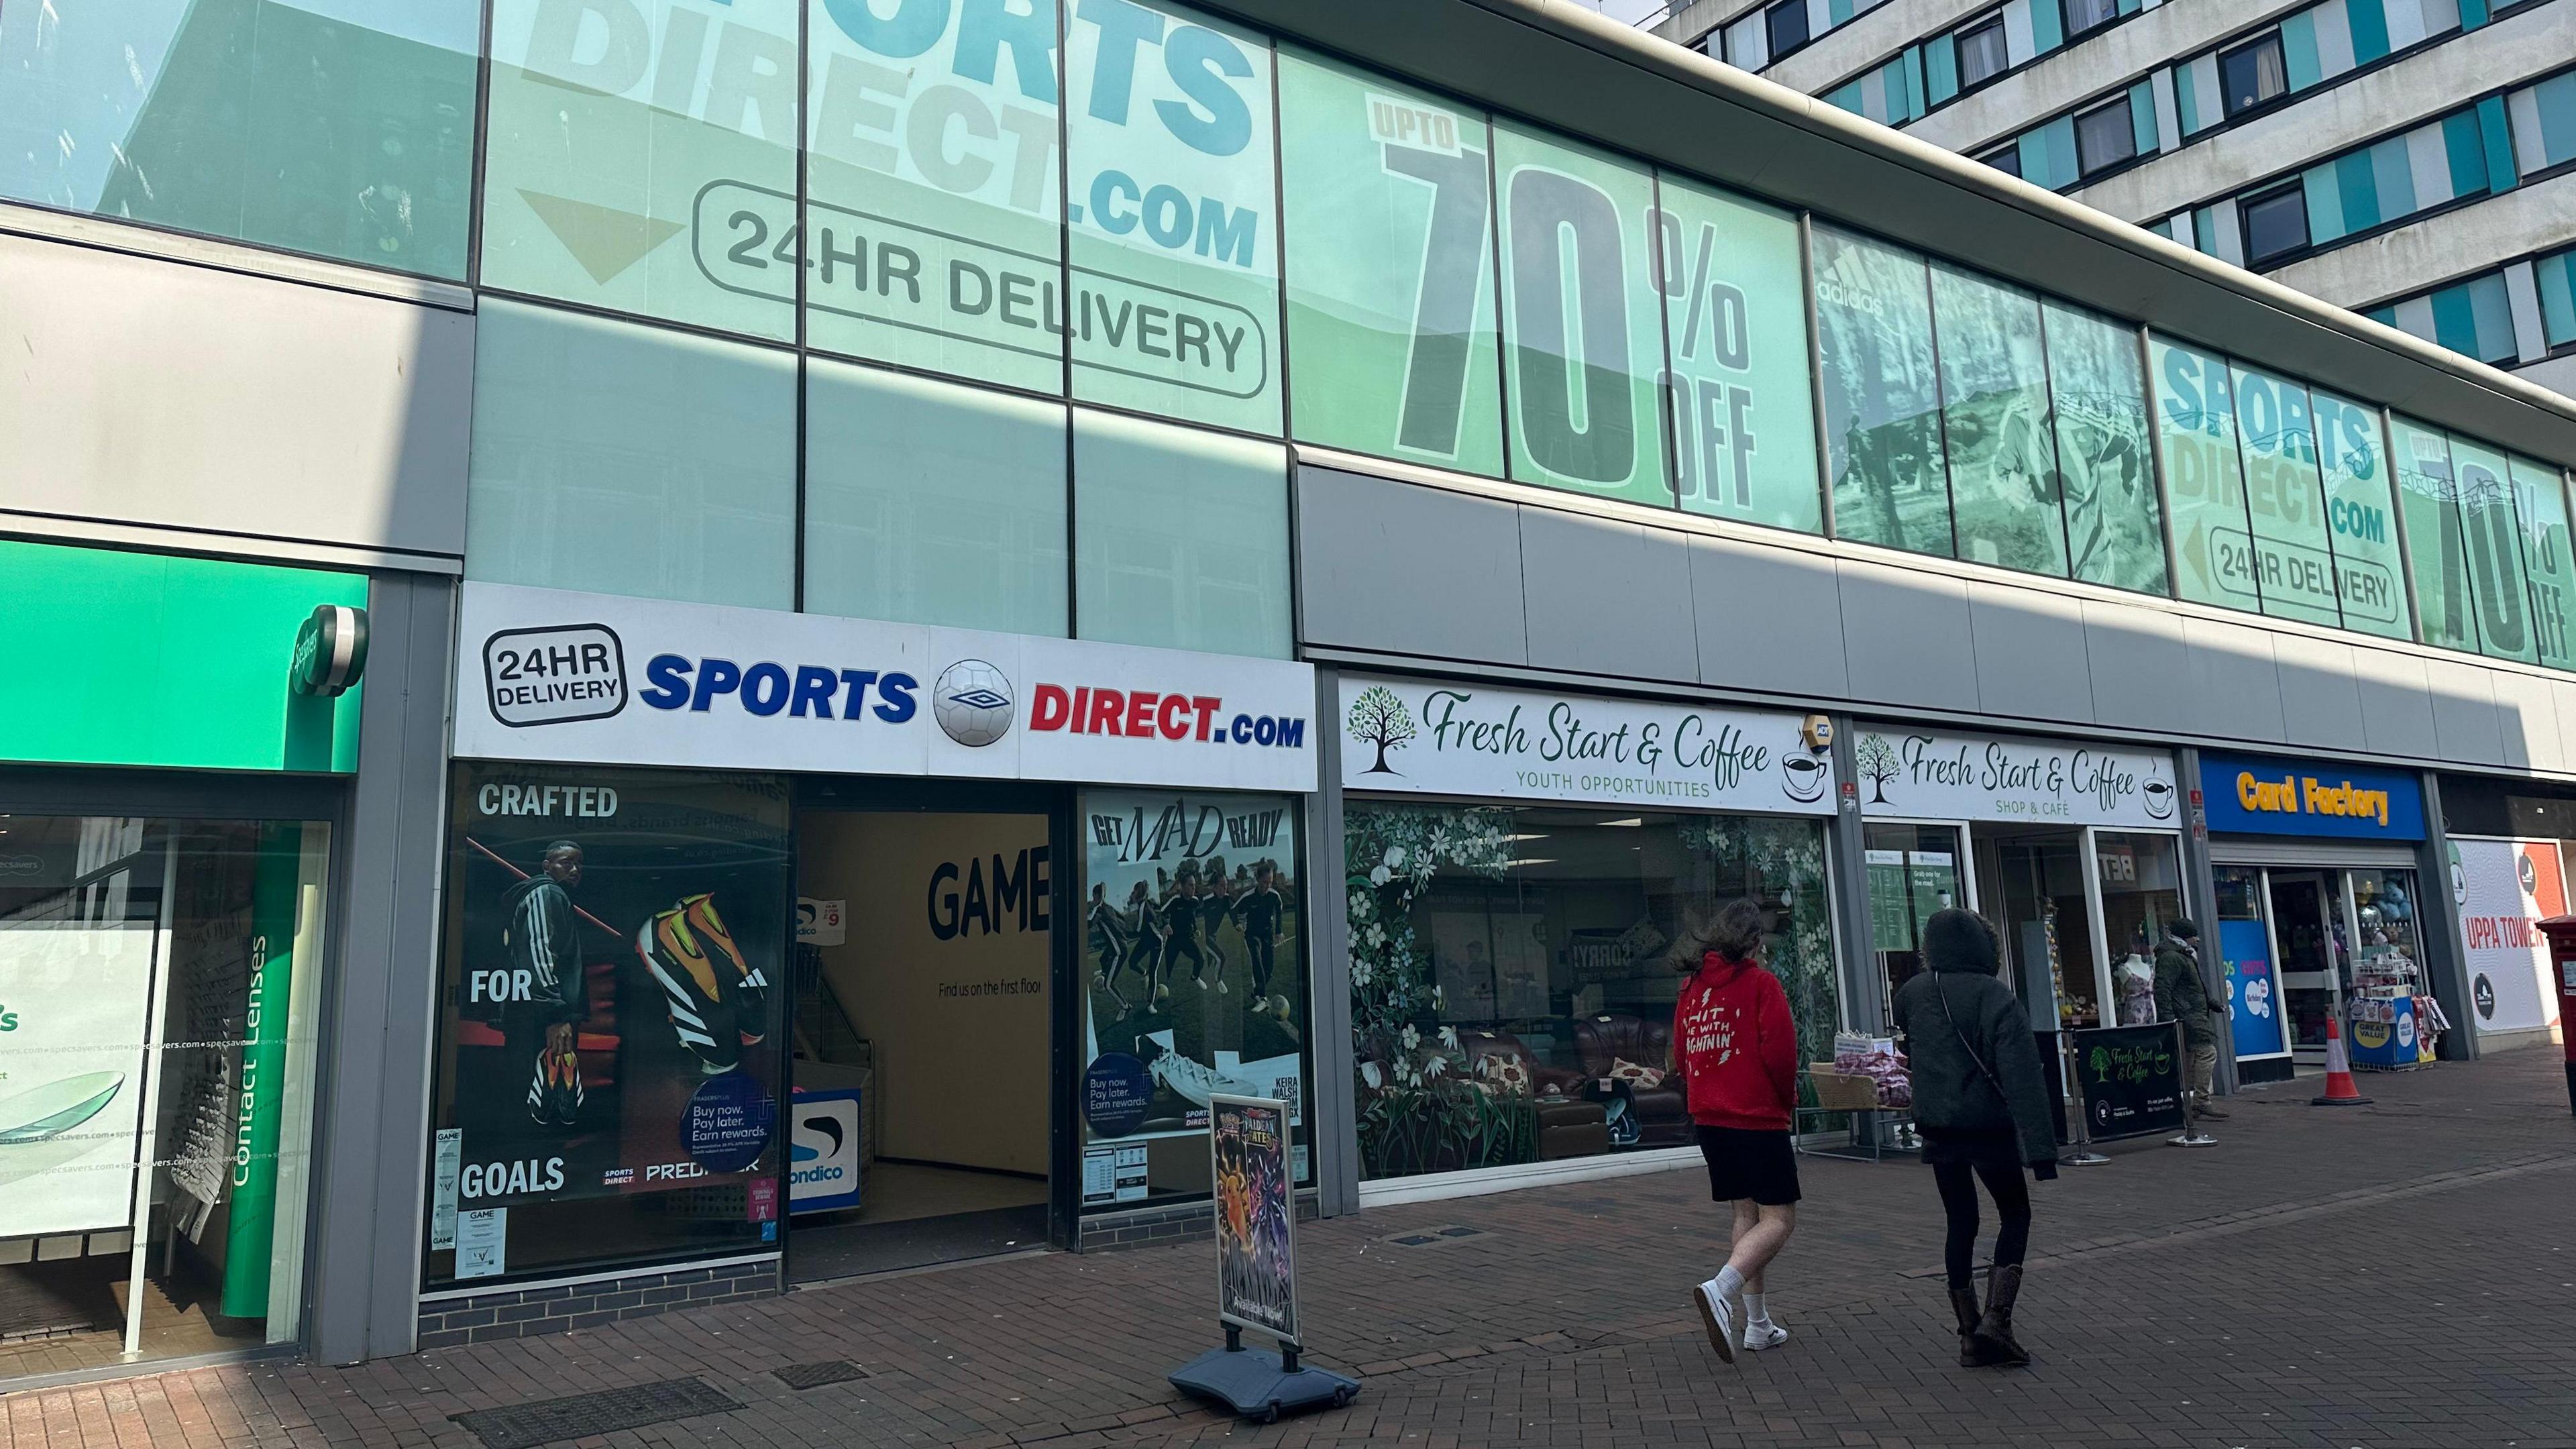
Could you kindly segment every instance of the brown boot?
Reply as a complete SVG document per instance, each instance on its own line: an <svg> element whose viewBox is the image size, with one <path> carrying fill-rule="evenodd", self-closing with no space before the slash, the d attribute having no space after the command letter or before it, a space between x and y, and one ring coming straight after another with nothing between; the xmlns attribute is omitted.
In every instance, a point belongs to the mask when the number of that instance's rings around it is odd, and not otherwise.
<svg viewBox="0 0 2576 1449"><path fill-rule="evenodd" d="M1972 1286L1950 1290L1949 1296L1957 1322L1961 1367L1986 1367L1998 1361L1986 1352L1973 1336L1982 1321L1976 1290Z"/></svg>
<svg viewBox="0 0 2576 1449"><path fill-rule="evenodd" d="M2012 1321L2014 1307L2023 1278L2023 1268L2019 1265L1993 1267L1990 1274L1985 1312L1971 1334L1972 1345L1980 1351L1985 1365L2027 1366L2031 1358L2014 1337Z"/></svg>

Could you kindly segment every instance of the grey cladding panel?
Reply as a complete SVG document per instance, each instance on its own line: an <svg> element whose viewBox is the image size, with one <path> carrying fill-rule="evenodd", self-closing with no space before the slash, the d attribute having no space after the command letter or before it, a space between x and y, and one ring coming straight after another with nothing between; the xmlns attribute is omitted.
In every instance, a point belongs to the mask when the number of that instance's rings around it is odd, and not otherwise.
<svg viewBox="0 0 2576 1449"><path fill-rule="evenodd" d="M2355 750L2370 749L2355 672L2354 646L2340 642L2286 634L2272 638L2286 743L2309 747Z"/></svg>
<svg viewBox="0 0 2576 1449"><path fill-rule="evenodd" d="M1677 532L1541 508L1520 509L1520 545L1529 663L1536 667L1643 679L1696 680L1699 662L1687 540Z"/></svg>
<svg viewBox="0 0 2576 1449"><path fill-rule="evenodd" d="M2197 618L2184 619L2184 636L2191 660L2190 682L2194 706L2196 732L2234 739L2277 742L2284 738L2281 691L2272 646L2273 634L2257 628Z"/></svg>
<svg viewBox="0 0 2576 1449"><path fill-rule="evenodd" d="M2490 669L2468 662L2443 659L2426 660L2426 676L2433 709L2437 758L2459 762L2498 765L2505 763L2502 736L2502 718L2495 702Z"/></svg>
<svg viewBox="0 0 2576 1449"><path fill-rule="evenodd" d="M1508 503L1309 466L1298 469L1299 562L1303 633L1308 642L1443 658L1525 664L1528 660L1521 581L1518 509Z"/></svg>
<svg viewBox="0 0 2576 1449"><path fill-rule="evenodd" d="M462 556L474 320L462 313L63 244L0 235L0 439L0 508L420 553Z"/></svg>
<svg viewBox="0 0 2576 1449"><path fill-rule="evenodd" d="M2367 748L2383 754L2428 761L2439 757L2432 701L2426 681L2425 661L2421 657L2361 646L2354 647L2357 690Z"/></svg>
<svg viewBox="0 0 2576 1449"><path fill-rule="evenodd" d="M2557 703L2551 680L2499 669L2489 676L2497 702L2505 763L2515 767L2555 770L2565 767L2560 746Z"/></svg>
<svg viewBox="0 0 2576 1449"><path fill-rule="evenodd" d="M2178 617L2144 608L2100 601L2086 601L2082 607L2087 634L2087 654L2097 721L2117 721L2136 728L2190 731L2199 717L2190 696L2189 657Z"/></svg>
<svg viewBox="0 0 2576 1449"><path fill-rule="evenodd" d="M2564 761L2576 761L2576 683L2552 680L2551 685L2557 708L2557 717L2560 733L2560 758Z"/></svg>
<svg viewBox="0 0 2576 1449"><path fill-rule="evenodd" d="M2041 591L1970 582L1968 589L1980 705L1988 714L2033 721L2092 722L2095 718L2082 607L2079 602Z"/></svg>
<svg viewBox="0 0 2576 1449"><path fill-rule="evenodd" d="M1845 559L1838 564L1845 646L1852 694L1872 701L1965 711L1978 709L1976 663L1966 586L1957 580Z"/></svg>
<svg viewBox="0 0 2576 1449"><path fill-rule="evenodd" d="M1700 679L1709 685L1832 697L1848 694L1839 585L1833 561L1809 554L1701 536L1690 539L1691 580L1696 613Z"/></svg>

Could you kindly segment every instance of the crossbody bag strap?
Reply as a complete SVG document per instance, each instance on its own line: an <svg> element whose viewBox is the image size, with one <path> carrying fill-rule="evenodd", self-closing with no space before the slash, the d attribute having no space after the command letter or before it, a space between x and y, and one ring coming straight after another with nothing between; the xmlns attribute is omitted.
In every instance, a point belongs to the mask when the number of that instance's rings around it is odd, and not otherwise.
<svg viewBox="0 0 2576 1449"><path fill-rule="evenodd" d="M1997 1075L1987 1064L1969 1041L1957 1022L1946 993L1945 984L1935 972L1934 977L1935 989L1943 1007L1945 1016L1960 1044L1985 1080L1996 1092L2009 1113L2011 1101Z"/></svg>

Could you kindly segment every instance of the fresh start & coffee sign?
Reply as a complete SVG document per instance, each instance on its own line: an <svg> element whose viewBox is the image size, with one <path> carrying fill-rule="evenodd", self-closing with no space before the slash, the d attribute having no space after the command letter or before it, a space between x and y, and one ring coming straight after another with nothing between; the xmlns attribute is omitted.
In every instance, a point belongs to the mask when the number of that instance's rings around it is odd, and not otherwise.
<svg viewBox="0 0 2576 1449"><path fill-rule="evenodd" d="M1672 703L1557 694L1470 684L1344 676L1341 683L1342 772L1345 789L1653 806L1824 814L1833 810L1830 754L1808 746L1801 716Z"/></svg>
<svg viewBox="0 0 2576 1449"><path fill-rule="evenodd" d="M1960 736L1861 726L1854 744L1863 813L1876 816L2108 826L2153 830L2176 830L2179 813L2174 767L2170 755L2053 741Z"/></svg>

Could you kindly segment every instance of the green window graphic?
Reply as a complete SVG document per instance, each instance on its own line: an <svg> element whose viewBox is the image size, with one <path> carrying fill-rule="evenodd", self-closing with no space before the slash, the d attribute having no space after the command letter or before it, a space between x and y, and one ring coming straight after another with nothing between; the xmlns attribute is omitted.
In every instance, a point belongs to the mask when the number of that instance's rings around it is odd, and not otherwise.
<svg viewBox="0 0 2576 1449"><path fill-rule="evenodd" d="M1063 390L1065 298L1058 161L1057 13L1053 0L1031 0L1025 7L873 6L853 0L811 0L807 17L807 196L804 235L814 264L806 270L807 340L818 348L1056 395ZM702 214L728 228L722 246L701 248L701 261L733 289L792 302L796 271L777 255L791 230L792 201L743 185L710 191Z"/></svg>
<svg viewBox="0 0 2576 1449"><path fill-rule="evenodd" d="M1942 430L1949 469L1957 553L1970 561L2063 577L2067 572L2067 544L2061 507L2039 305L2033 295L1935 262L1930 271L1943 403Z"/></svg>
<svg viewBox="0 0 2576 1449"><path fill-rule="evenodd" d="M2531 602L2535 652L2539 663L2559 668L2576 667L2576 568L2571 567L2569 521L2562 476L2556 469L2517 455L2510 459L2510 481L2521 526Z"/></svg>
<svg viewBox="0 0 2576 1449"><path fill-rule="evenodd" d="M1289 218L1286 238L1289 358L1295 381L1292 427L1298 440L1496 476L1504 471L1492 223L1490 139L1482 112L1462 111L1421 92L1294 52L1281 53L1282 179Z"/></svg>
<svg viewBox="0 0 2576 1449"><path fill-rule="evenodd" d="M2159 595L2167 591L2167 570L2138 337L2134 329L2052 302L2042 304L2054 428L2072 576L2090 582Z"/></svg>
<svg viewBox="0 0 2576 1449"><path fill-rule="evenodd" d="M2402 640L2414 637L2404 585L2404 569L2391 489L2390 455L2383 439L2379 412L2353 400L2317 388L2310 393L2337 589L2344 627Z"/></svg>
<svg viewBox="0 0 2576 1449"><path fill-rule="evenodd" d="M804 612L1055 636L1068 632L1067 419L1064 404L816 358L805 370Z"/></svg>
<svg viewBox="0 0 2576 1449"><path fill-rule="evenodd" d="M1285 446L1076 408L1073 431L1076 537L1075 601L1077 637L1153 647L1283 658L1293 653Z"/></svg>
<svg viewBox="0 0 2576 1449"><path fill-rule="evenodd" d="M1953 543L1926 263L1920 257L1820 225L1812 229L1816 330L1821 364L1826 460L1838 537L1948 557Z"/></svg>
<svg viewBox="0 0 2576 1449"><path fill-rule="evenodd" d="M1244 431L1277 435L1282 421L1277 342L1278 276L1272 53L1265 37L1174 7L1127 1L1077 5L1068 12L1067 209L1074 288L1070 312L1075 398Z"/></svg>
<svg viewBox="0 0 2576 1449"><path fill-rule="evenodd" d="M2230 372L2263 611L2271 616L2336 626L2341 623L2322 489L2315 424L2305 387L2271 373L2237 366Z"/></svg>
<svg viewBox="0 0 2576 1449"><path fill-rule="evenodd" d="M493 0L482 228L482 282L488 286L783 341L793 336L799 0Z"/></svg>
<svg viewBox="0 0 2576 1449"><path fill-rule="evenodd" d="M2439 429L2401 417L2391 416L2393 466L2405 525L2405 539L2416 611L2425 643L2475 652L2482 646L2472 594L2460 495L2446 435Z"/></svg>
<svg viewBox="0 0 2576 1449"><path fill-rule="evenodd" d="M1797 222L1791 215L1661 172L1657 246L1668 353L1667 400L1676 441L1680 503L1689 511L1814 533L1823 529Z"/></svg>
<svg viewBox="0 0 2576 1449"><path fill-rule="evenodd" d="M2172 523L2178 591L2185 600L2257 611L2261 602L2248 519L2229 369L2224 359L2154 337L2150 341L2158 441Z"/></svg>
<svg viewBox="0 0 2576 1449"><path fill-rule="evenodd" d="M2522 559L2520 529L2515 513L2508 462L2502 453L2455 434L2451 436L2451 458L2459 489L2462 521L2483 653L2491 657L2536 662L2528 583Z"/></svg>
<svg viewBox="0 0 2576 1449"><path fill-rule="evenodd" d="M458 281L465 277L480 13L471 0L409 0L401 5L348 0L144 0L140 3L11 3L0 13L0 197Z"/></svg>
<svg viewBox="0 0 2576 1449"><path fill-rule="evenodd" d="M1654 212L1652 178L1642 167L1542 138L1534 132L1499 123L1494 130L1502 202L1501 275L1511 421L1511 475L1524 481L1668 506L1673 498L1664 467L1656 378L1662 367L1661 314L1648 233Z"/></svg>

